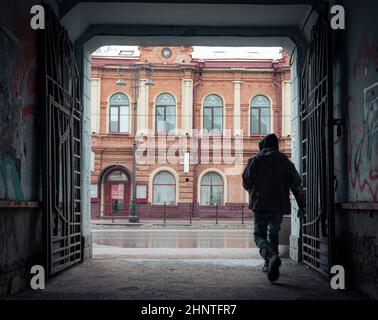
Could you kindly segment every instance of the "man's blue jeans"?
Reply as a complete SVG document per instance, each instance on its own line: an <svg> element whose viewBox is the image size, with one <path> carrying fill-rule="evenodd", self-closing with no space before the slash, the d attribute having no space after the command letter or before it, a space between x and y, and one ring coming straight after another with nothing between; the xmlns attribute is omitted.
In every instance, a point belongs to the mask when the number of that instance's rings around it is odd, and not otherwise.
<svg viewBox="0 0 378 320"><path fill-rule="evenodd" d="M268 259L274 254L278 254L279 237L279 233L281 226L283 215L280 213L264 211L253 211L254 221L254 237L256 245L260 248L260 253L264 259Z"/></svg>

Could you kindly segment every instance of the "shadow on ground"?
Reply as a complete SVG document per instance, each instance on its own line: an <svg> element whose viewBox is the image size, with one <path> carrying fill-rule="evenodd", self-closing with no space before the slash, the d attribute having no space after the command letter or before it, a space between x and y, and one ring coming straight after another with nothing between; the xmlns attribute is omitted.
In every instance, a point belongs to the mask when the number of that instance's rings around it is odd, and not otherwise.
<svg viewBox="0 0 378 320"><path fill-rule="evenodd" d="M161 299L187 300L200 299L228 299L233 300L256 299L272 299L276 300L291 299L320 299L324 300L365 299L356 292L332 290L327 280L314 271L289 259L284 259L281 271L281 277L277 283L271 284L261 270L262 259L91 259L56 276L49 281L44 291L35 291L29 290L12 297L12 299L135 299L146 299L150 300Z"/></svg>

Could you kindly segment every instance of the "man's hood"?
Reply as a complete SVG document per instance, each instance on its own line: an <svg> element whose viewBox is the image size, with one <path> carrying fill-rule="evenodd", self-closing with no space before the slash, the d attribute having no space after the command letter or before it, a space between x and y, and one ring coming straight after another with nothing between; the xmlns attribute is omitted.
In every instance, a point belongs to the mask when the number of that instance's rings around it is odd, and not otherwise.
<svg viewBox="0 0 378 320"><path fill-rule="evenodd" d="M269 134L259 142L259 148L261 152L264 149L273 149L277 151L279 150L278 138L277 137L275 134Z"/></svg>

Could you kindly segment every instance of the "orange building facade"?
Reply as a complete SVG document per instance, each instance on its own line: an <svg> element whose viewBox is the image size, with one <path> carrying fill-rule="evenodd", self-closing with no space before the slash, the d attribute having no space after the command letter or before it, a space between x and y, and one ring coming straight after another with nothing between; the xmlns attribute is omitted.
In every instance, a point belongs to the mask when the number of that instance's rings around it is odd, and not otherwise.
<svg viewBox="0 0 378 320"><path fill-rule="evenodd" d="M283 54L281 60L231 59L209 59L201 60L192 58L192 47L141 47L139 57L115 57L93 56L91 88L92 164L91 191L93 217L106 216L129 216L133 194L133 146L134 128L136 137L135 172L135 181L137 213L140 218L206 218L218 216L230 218L248 214L248 194L242 189L241 173L248 159L258 152L258 141L268 133L275 132L280 137L280 149L289 156L291 148L290 127L291 81L287 55Z"/></svg>

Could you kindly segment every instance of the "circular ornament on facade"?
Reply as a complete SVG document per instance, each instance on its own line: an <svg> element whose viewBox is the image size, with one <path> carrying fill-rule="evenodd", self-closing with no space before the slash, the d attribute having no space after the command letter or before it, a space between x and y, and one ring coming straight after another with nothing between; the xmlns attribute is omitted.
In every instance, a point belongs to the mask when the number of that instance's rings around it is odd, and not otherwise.
<svg viewBox="0 0 378 320"><path fill-rule="evenodd" d="M172 56L172 52L171 49L167 48L163 48L162 51L162 56L167 59L171 57Z"/></svg>

